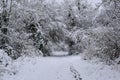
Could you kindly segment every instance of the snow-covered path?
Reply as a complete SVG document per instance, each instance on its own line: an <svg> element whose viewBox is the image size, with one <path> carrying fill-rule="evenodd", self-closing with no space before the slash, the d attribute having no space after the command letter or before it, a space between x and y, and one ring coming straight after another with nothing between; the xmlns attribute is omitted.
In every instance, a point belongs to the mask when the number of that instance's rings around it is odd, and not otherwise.
<svg viewBox="0 0 120 80"><path fill-rule="evenodd" d="M73 56L69 57L48 57L44 58L40 57L34 58L27 58L23 60L21 59L18 60L14 63L15 67L18 71L16 74L11 76L5 75L3 80L120 80L120 73L115 70L113 70L108 66L106 66L102 64L88 63L88 62L81 59L80 58L79 56ZM19 66L20 65L22 66Z"/></svg>

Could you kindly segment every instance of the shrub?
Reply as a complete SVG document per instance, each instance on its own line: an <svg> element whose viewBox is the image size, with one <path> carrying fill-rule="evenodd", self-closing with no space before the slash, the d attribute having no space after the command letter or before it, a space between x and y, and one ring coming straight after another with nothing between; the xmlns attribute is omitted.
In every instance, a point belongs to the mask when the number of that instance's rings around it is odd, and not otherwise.
<svg viewBox="0 0 120 80"><path fill-rule="evenodd" d="M120 34L118 29L117 31L114 29L107 29L109 30L105 32L103 36L99 39L98 43L99 47L100 50L99 50L101 54L101 56L104 60L105 58L105 61L110 62L110 61L114 61L116 59L120 56L120 47L119 42L120 44L120 39L119 34Z"/></svg>

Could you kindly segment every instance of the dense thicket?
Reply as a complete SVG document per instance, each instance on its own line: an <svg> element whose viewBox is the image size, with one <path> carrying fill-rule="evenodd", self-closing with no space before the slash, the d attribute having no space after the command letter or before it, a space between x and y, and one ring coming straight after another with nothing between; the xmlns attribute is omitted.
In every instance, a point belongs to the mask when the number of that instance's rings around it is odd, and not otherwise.
<svg viewBox="0 0 120 80"><path fill-rule="evenodd" d="M95 7L91 6L87 1L88 0L73 0L75 1L64 0L63 3L59 4L54 1L51 1L51 3L46 2L48 1L42 0L35 0L37 1L29 0L1 0L0 3L0 49L4 50L12 59L16 59L21 56L23 55L27 55L31 56L36 55L50 56L54 50L59 50L68 51L70 56L71 55L82 53L84 54L86 59L87 58L92 59L93 57L97 57L109 63L113 62L114 61L118 58L119 58L120 52L120 27L119 29L120 23L120 5L119 7L120 1L118 0L104 0Z"/></svg>

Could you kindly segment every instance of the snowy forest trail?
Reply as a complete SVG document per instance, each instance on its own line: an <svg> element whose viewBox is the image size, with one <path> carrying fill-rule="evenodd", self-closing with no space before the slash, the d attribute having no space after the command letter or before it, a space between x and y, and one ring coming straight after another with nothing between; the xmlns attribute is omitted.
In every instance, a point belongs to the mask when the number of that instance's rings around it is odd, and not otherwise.
<svg viewBox="0 0 120 80"><path fill-rule="evenodd" d="M69 56L65 57L48 57L42 58L44 57L30 58L20 59L18 60L14 63L13 64L17 70L16 74L14 75L8 76L10 75L5 75L3 78L3 80L34 80L119 80L120 73L115 70L113 70L108 66L104 66L106 65L100 64L90 63L81 59L80 60L80 56Z"/></svg>

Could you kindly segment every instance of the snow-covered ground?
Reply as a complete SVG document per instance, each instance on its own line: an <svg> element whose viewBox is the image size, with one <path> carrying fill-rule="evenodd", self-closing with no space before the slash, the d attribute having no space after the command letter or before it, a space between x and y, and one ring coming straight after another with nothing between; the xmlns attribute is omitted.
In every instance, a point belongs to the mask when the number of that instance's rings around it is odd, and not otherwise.
<svg viewBox="0 0 120 80"><path fill-rule="evenodd" d="M54 56L59 56L57 57L64 56L68 55L68 52L61 51L57 52L59 51L55 51L51 54Z"/></svg>
<svg viewBox="0 0 120 80"><path fill-rule="evenodd" d="M12 66L16 71L15 70L15 75L7 75L7 74L3 76L3 80L120 80L120 72L117 71L111 68L111 67L100 63L98 64L86 61L81 59L80 56L68 56L66 57L47 57L43 58L43 57L24 58L20 58L13 63Z"/></svg>

